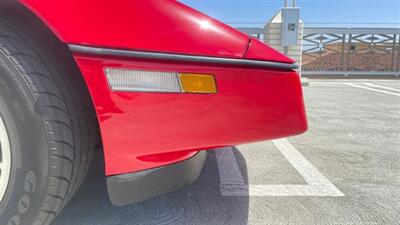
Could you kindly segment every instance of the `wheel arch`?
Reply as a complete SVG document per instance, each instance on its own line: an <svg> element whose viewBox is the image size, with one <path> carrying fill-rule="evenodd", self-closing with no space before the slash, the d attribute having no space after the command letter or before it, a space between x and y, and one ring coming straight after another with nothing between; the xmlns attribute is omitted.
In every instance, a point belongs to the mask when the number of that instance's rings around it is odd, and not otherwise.
<svg viewBox="0 0 400 225"><path fill-rule="evenodd" d="M49 46L56 46L56 48L49 47L47 51L57 52L55 53L59 58L57 58L74 70L70 75L72 76L76 76L75 78L82 82L85 92L91 100L91 105L88 107L91 107L93 114L98 122L96 112L95 114L95 109L89 89L77 64L74 59L72 53L69 49L67 44L62 40L58 36L51 28L34 13L23 5L17 0L1 0L0 7L0 16L3 16L7 18L7 22L11 23L23 28L26 33L29 28L29 35L35 42L40 43L50 43ZM101 137L97 122L97 128L98 138L97 145L99 148L102 144Z"/></svg>

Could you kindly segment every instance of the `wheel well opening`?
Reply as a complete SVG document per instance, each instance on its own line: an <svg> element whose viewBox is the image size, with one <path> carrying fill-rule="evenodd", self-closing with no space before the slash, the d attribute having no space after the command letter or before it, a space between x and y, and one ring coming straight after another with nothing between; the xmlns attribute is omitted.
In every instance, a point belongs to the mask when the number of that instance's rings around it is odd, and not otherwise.
<svg viewBox="0 0 400 225"><path fill-rule="evenodd" d="M46 24L44 24L42 20L24 6L15 0L3 0L0 4L0 18L5 18L5 23L10 23L14 25L14 27L18 27L18 31L20 31L31 38L39 46L41 46L40 51L45 51L45 54L51 55L55 60L69 68L69 74L67 75L73 76L73 80L78 83L76 87L81 87L84 98L88 99L90 103L88 111L92 112L90 116L94 116L97 123L95 132L97 133L96 148L102 148L102 144L99 126L92 99L90 93L78 66L73 58L72 53L69 49L67 44L61 41Z"/></svg>

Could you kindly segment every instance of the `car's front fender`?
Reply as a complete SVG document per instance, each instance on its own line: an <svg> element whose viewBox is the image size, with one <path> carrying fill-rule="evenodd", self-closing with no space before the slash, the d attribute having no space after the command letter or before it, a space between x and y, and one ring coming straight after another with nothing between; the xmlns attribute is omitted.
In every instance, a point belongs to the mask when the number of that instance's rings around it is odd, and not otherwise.
<svg viewBox="0 0 400 225"><path fill-rule="evenodd" d="M61 40L67 43L123 49L201 55L239 58L244 56L249 42L248 36L174 0L148 0L144 1L126 0L113 1L105 0L63 0L59 1L37 0L20 0L22 4L29 8L45 22Z"/></svg>
<svg viewBox="0 0 400 225"><path fill-rule="evenodd" d="M262 43L228 26L173 0L121 0L117 1L101 0L62 0L58 1L40 0L18 0L37 15L58 37L61 41L68 44L90 91L99 121L105 157L107 176L129 173L164 166L190 158L200 150L284 137L301 133L307 129L307 124L299 77L293 69L292 60ZM175 73L206 74L214 77L217 90L216 94L160 93L151 93L111 90L105 72L107 68Z"/></svg>

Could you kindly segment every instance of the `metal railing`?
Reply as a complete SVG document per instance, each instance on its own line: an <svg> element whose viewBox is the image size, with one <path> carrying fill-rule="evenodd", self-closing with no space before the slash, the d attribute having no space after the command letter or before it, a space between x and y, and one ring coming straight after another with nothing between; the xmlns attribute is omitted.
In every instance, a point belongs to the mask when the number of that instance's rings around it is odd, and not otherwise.
<svg viewBox="0 0 400 225"><path fill-rule="evenodd" d="M304 30L302 45L302 75L333 75L337 74L350 75L356 75L360 74L364 75L400 75L400 28L328 28L314 27L310 28L306 27ZM264 29L254 28L239 28L239 29L256 37L262 39L264 33Z"/></svg>

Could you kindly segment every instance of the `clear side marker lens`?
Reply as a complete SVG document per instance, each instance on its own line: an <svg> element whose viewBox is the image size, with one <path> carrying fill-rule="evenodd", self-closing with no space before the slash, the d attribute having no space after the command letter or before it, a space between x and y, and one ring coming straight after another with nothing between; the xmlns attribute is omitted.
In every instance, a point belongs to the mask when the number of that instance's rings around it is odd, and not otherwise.
<svg viewBox="0 0 400 225"><path fill-rule="evenodd" d="M159 92L178 93L182 92L179 81L178 77L178 73L170 72L146 71L138 70L110 68L106 68L105 72L110 88L115 91L138 92Z"/></svg>

